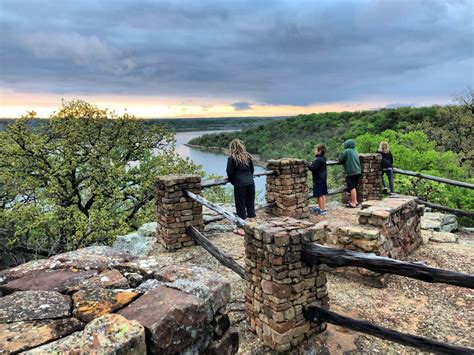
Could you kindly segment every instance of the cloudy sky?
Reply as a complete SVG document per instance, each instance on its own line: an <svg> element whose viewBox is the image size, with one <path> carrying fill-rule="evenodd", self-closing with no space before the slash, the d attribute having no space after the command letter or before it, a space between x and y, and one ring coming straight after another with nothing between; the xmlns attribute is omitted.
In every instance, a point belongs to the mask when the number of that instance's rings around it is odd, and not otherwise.
<svg viewBox="0 0 474 355"><path fill-rule="evenodd" d="M451 97L474 83L474 0L320 0L251 0L247 1L175 0L140 1L130 0L0 0L0 117L17 117L31 109L44 118L60 105L61 99L80 98L103 107L112 107L120 114L124 110L142 117L191 117L288 115L300 113L450 103Z"/></svg>

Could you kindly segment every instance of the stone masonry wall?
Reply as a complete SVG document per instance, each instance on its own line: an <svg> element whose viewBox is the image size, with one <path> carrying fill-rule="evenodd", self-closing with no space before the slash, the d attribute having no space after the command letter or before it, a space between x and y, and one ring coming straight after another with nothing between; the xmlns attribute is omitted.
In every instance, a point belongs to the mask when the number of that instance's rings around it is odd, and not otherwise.
<svg viewBox="0 0 474 355"><path fill-rule="evenodd" d="M246 228L245 245L245 269L247 276L245 283L245 305L250 327L266 345L277 351L286 351L302 342L306 338L315 333L325 330L326 325L310 323L303 317L303 308L312 305L328 309L328 299L325 273L317 266L306 265L300 261L301 257L302 243L317 240L320 236L312 223L287 217L267 221L263 224Z"/></svg>
<svg viewBox="0 0 474 355"><path fill-rule="evenodd" d="M290 216L298 219L309 217L310 211L309 211L308 188L306 183L307 177L307 168L304 160L294 159L283 159L279 160L269 160L266 167L269 170L275 171L277 175L268 175L266 183L266 199L268 203L275 202L276 206L272 208L272 213L277 216Z"/></svg>
<svg viewBox="0 0 474 355"><path fill-rule="evenodd" d="M156 202L157 224L157 238L159 243L167 250L173 250L194 244L194 240L186 234L186 227L193 226L202 231L204 225L202 215L202 205L192 200L185 193L185 189L199 195L201 191L201 178L197 175L171 175L169 176L160 176L156 178Z"/></svg>
<svg viewBox="0 0 474 355"><path fill-rule="evenodd" d="M358 203L369 200L380 200L382 197L383 184L382 183L381 156L380 154L359 154L359 158L361 166L361 177L357 189ZM350 195L347 191L344 195L344 202L350 201Z"/></svg>
<svg viewBox="0 0 474 355"><path fill-rule="evenodd" d="M345 225L341 226L335 225L330 225L326 222L321 222L315 226L326 233L323 244L347 249L359 252L371 253L396 259L403 260L421 245L422 241L421 230L421 217L423 213L423 207L417 204L414 197L393 197L383 200L370 200L362 203L362 209L357 212L359 224ZM374 286L383 287L386 283L386 278L384 274L372 272L362 268L351 268L341 268L337 271L349 277L359 279Z"/></svg>
<svg viewBox="0 0 474 355"><path fill-rule="evenodd" d="M0 353L48 354L52 353L71 354L128 354L133 355L156 354L234 354L238 351L239 334L231 330L226 306L230 300L230 284L215 272L196 266L172 266L172 256L138 258L119 252L112 248L96 246L57 255L48 259L36 260L0 272Z"/></svg>

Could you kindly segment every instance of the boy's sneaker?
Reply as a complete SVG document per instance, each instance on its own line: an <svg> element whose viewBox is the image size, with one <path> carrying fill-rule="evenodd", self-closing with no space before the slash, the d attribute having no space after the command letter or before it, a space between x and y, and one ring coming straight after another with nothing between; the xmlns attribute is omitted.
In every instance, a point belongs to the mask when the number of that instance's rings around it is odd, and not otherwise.
<svg viewBox="0 0 474 355"><path fill-rule="evenodd" d="M320 210L319 213L321 215L327 215L327 210Z"/></svg>
<svg viewBox="0 0 474 355"><path fill-rule="evenodd" d="M319 207L314 207L316 208L312 208L312 212L318 214L322 211L321 210Z"/></svg>

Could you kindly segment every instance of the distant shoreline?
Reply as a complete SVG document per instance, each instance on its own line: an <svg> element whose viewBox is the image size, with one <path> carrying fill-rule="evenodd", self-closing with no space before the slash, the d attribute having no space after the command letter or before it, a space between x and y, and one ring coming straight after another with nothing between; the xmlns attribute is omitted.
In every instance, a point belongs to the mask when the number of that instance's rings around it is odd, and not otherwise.
<svg viewBox="0 0 474 355"><path fill-rule="evenodd" d="M199 145L197 145L185 143L184 145L188 147L201 150L208 151L218 152L227 155L231 154L228 148L215 147L211 147ZM263 168L266 168L267 161L261 158L261 156L257 154L252 154L252 156L254 164Z"/></svg>

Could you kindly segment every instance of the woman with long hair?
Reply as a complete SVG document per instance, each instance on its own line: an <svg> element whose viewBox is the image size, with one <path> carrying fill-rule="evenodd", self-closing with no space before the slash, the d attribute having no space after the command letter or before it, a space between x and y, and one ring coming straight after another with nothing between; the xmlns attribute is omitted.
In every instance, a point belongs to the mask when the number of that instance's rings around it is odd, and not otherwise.
<svg viewBox="0 0 474 355"><path fill-rule="evenodd" d="M388 194L386 184L384 179L384 175L386 174L389 182L390 194L394 194L394 190L393 163L393 157L390 151L388 142L384 141L379 143L378 153L382 155L382 163L381 161L382 169L382 181L384 189L384 193Z"/></svg>
<svg viewBox="0 0 474 355"><path fill-rule="evenodd" d="M235 206L237 214L242 220L248 218L253 222L256 216L255 211L255 186L253 178L254 168L251 155L247 152L243 142L237 139L233 139L230 143L229 147L230 151L230 155L227 162L227 166L226 170L229 181L234 185L234 192ZM245 233L243 229L239 228L233 232L243 236Z"/></svg>

